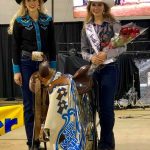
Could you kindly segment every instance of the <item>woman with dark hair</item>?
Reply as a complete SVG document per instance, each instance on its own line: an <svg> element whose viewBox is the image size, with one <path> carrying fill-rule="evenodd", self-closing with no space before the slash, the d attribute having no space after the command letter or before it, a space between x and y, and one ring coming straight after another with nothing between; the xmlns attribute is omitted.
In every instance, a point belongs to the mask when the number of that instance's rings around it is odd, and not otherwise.
<svg viewBox="0 0 150 150"><path fill-rule="evenodd" d="M114 1L112 0L89 0L87 7L87 14L82 31L81 40L81 45L82 55L83 59L84 59L90 62L95 65L100 66L107 60L111 60L106 62L108 62L103 68L99 67L95 70L93 74L92 74L94 82L94 88L96 95L96 103L98 114L99 114L101 130L100 133L100 139L98 145L98 150L114 150L115 148L115 140L113 130L115 120L114 115L114 99L117 85L117 81L118 69L116 61L118 54L119 54L126 50L124 48L118 49L120 48L107 50L104 48L107 47L115 33L119 33L121 28L120 24L118 23L110 12L110 8L114 5Z"/></svg>
<svg viewBox="0 0 150 150"><path fill-rule="evenodd" d="M27 138L27 144L30 150L31 149L38 150L40 144L39 140L33 141L34 137L33 138L34 129L33 131L34 125L33 99L31 91L29 89L29 80L31 76L34 72L38 70L39 65L39 61L33 61L31 58L33 50L34 51L40 53L38 54L42 54L44 53L47 57L50 63L50 68L55 68L56 66L56 56L55 43L54 32L53 21L51 17L47 15L43 4L48 0L16 0L16 1L20 6L19 10L17 12L12 19L8 30L9 34L12 34L13 38L13 49L12 53L13 59L13 64L14 80L17 85L21 86L23 95L24 113L24 117L25 127Z"/></svg>

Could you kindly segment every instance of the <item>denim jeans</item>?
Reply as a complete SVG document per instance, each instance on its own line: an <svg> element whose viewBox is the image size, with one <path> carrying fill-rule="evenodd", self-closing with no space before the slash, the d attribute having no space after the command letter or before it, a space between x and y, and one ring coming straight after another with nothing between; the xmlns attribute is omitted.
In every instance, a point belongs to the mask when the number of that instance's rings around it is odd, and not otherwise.
<svg viewBox="0 0 150 150"><path fill-rule="evenodd" d="M31 60L32 59L26 56L22 56L21 61L20 70L21 68L22 80L22 93L23 97L24 113L24 120L26 133L27 139L27 145L31 146L32 144L33 129L34 125L34 113L33 109L34 103L33 97L34 97L32 93L29 88L29 81L31 76L34 72L38 70L39 62L35 62ZM35 144L39 144L39 142L38 142Z"/></svg>
<svg viewBox="0 0 150 150"><path fill-rule="evenodd" d="M113 132L113 128L115 120L114 113L114 100L115 94L117 87L117 82L118 68L116 64L114 63L112 64L106 65L103 69L95 71L93 75L93 78L95 85L96 101L98 114L99 114L101 130L100 136L100 140L99 144L100 148L114 148L115 146L115 141Z"/></svg>

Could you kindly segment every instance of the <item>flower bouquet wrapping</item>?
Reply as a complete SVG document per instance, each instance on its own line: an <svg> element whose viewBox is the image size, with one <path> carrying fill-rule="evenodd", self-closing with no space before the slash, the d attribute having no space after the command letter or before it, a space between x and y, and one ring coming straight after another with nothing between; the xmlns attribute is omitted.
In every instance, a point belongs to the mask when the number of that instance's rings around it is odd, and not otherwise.
<svg viewBox="0 0 150 150"><path fill-rule="evenodd" d="M133 23L128 23L130 24L127 24L121 27L120 31L119 33L115 33L114 37L112 38L111 39L109 43L101 43L106 46L103 48L103 52L106 52L107 54L107 60L105 60L103 64L99 65L92 64L88 72L88 75L92 75L95 70L99 67L100 68L107 64L112 63L110 62L114 62L115 57L119 55L121 53L125 51L125 48L122 47L124 47L129 43L132 41L146 30L146 28L142 28L138 26Z"/></svg>
<svg viewBox="0 0 150 150"><path fill-rule="evenodd" d="M136 24L130 23L129 24L122 26L122 27L119 33L115 33L115 35L111 40L111 41L108 46L109 50L110 49L121 47L129 43L133 40L138 36L140 35L140 33L144 30L140 27L135 25Z"/></svg>

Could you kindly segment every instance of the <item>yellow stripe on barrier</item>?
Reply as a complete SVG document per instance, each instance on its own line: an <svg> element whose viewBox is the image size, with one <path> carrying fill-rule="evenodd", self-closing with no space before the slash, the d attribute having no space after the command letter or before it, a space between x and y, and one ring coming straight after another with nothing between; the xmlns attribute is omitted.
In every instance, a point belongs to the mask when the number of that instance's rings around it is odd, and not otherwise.
<svg viewBox="0 0 150 150"><path fill-rule="evenodd" d="M0 107L0 135L2 135L11 131L24 125L23 114L23 105L14 105L12 106L4 106Z"/></svg>

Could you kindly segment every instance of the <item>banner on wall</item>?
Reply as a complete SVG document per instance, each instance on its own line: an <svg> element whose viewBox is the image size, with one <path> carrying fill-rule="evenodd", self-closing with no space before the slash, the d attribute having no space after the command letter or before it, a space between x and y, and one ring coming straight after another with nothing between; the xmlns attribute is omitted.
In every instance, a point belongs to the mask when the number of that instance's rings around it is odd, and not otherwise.
<svg viewBox="0 0 150 150"><path fill-rule="evenodd" d="M0 107L0 136L9 132L20 127L24 125L23 116L23 105L14 105L12 106L4 106Z"/></svg>
<svg viewBox="0 0 150 150"><path fill-rule="evenodd" d="M136 19L149 19L150 13L150 0L114 0L114 4L115 4L111 9L112 14L116 17L120 17L121 20L125 20L123 19L127 18L127 20ZM86 15L86 9L88 2L88 0L73 0L73 16L76 18L84 18Z"/></svg>

